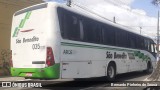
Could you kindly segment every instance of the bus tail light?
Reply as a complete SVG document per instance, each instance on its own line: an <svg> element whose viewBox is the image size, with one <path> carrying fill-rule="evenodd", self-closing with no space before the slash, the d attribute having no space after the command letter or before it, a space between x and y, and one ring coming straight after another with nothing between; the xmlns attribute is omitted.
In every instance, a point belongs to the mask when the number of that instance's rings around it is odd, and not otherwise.
<svg viewBox="0 0 160 90"><path fill-rule="evenodd" d="M46 62L47 66L51 66L55 64L53 52L51 47L47 47L47 51Z"/></svg>
<svg viewBox="0 0 160 90"><path fill-rule="evenodd" d="M10 67L13 67L12 56L12 49L10 52Z"/></svg>

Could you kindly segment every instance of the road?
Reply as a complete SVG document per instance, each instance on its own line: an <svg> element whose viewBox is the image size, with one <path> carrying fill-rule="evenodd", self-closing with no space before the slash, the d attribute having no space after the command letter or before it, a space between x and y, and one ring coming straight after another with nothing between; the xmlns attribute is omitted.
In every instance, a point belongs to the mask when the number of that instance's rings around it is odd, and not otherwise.
<svg viewBox="0 0 160 90"><path fill-rule="evenodd" d="M13 88L0 88L0 90L67 90L65 89L70 90L94 90L92 89L101 90L129 90L127 89L132 90L143 90L141 89L145 87L143 87L139 88L141 87L131 87L133 88L125 87L111 87L111 82L109 82L106 80L107 79L103 77L101 78L87 79L75 81L76 80L68 80L62 81L64 80L58 81L60 80L55 81L57 80L41 80L43 82L40 82L40 80L32 80L34 82L38 82L42 83L42 87L40 88L23 88L19 87ZM138 81L144 81L149 75L150 74L146 74L142 72L134 72L130 73L118 75L116 78L116 81L112 84L116 84L118 83L122 84L124 82L132 82L132 83ZM26 81L29 82L31 81ZM119 82L122 81L123 81L123 82ZM24 84L24 81L23 82Z"/></svg>

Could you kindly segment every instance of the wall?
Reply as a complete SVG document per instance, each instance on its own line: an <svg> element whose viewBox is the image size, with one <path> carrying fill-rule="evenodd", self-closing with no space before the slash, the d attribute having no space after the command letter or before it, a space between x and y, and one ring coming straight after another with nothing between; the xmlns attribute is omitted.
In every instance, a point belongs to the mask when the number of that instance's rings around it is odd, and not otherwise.
<svg viewBox="0 0 160 90"><path fill-rule="evenodd" d="M12 16L15 11L19 10L28 6L30 6L38 3L42 3L42 0L0 0L0 76L7 75L9 75L9 64L10 54L9 56L10 52L10 34L11 30Z"/></svg>

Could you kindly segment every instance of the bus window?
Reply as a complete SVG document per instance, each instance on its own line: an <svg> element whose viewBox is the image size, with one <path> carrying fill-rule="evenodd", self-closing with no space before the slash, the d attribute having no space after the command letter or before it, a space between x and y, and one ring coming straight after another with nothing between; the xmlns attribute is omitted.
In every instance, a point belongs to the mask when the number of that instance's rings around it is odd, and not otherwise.
<svg viewBox="0 0 160 90"><path fill-rule="evenodd" d="M74 15L65 14L63 22L64 22L64 29L63 27L64 31L63 29L64 33L64 37L68 39L75 40L79 40L80 36L79 34L80 34L79 26L79 22L77 17L73 16Z"/></svg>
<svg viewBox="0 0 160 90"><path fill-rule="evenodd" d="M84 25L84 29L85 41L87 42L96 43L100 43L100 27L96 24L97 23L88 19L86 19L84 23L85 27Z"/></svg>
<svg viewBox="0 0 160 90"><path fill-rule="evenodd" d="M84 33L83 24L82 20L79 20L80 30L80 39L83 40L84 38Z"/></svg>
<svg viewBox="0 0 160 90"><path fill-rule="evenodd" d="M116 30L116 46L125 47L127 47L127 40L128 42L127 37L127 33L125 31L121 30Z"/></svg>
<svg viewBox="0 0 160 90"><path fill-rule="evenodd" d="M151 51L152 55L156 57L156 53L155 44L152 40L151 43Z"/></svg>
<svg viewBox="0 0 160 90"><path fill-rule="evenodd" d="M108 45L115 45L115 31L112 29L108 29L110 28L103 27L102 30L102 34L103 44Z"/></svg>
<svg viewBox="0 0 160 90"><path fill-rule="evenodd" d="M94 37L95 43L100 43L101 39L100 41L101 31L101 30L98 24L95 24L94 33Z"/></svg>
<svg viewBox="0 0 160 90"><path fill-rule="evenodd" d="M151 45L151 52L155 53L155 47L153 46L155 46L153 42Z"/></svg>
<svg viewBox="0 0 160 90"><path fill-rule="evenodd" d="M144 41L145 44L144 45L145 50L147 50L148 46L148 43L146 39Z"/></svg>
<svg viewBox="0 0 160 90"><path fill-rule="evenodd" d="M128 36L129 42L129 46L130 48L134 48L135 50L136 46L136 36L133 35L135 34L130 34L130 32Z"/></svg>
<svg viewBox="0 0 160 90"><path fill-rule="evenodd" d="M151 51L151 43L148 39L148 51L152 52Z"/></svg>
<svg viewBox="0 0 160 90"><path fill-rule="evenodd" d="M138 49L145 49L144 46L144 39L141 37L139 37L140 42L139 43L140 47L139 45L140 48ZM137 43L138 45L138 42Z"/></svg>
<svg viewBox="0 0 160 90"><path fill-rule="evenodd" d="M144 37L138 36L136 36L136 47L137 49L141 49L144 50L145 48L145 43L144 45L145 41L143 38Z"/></svg>

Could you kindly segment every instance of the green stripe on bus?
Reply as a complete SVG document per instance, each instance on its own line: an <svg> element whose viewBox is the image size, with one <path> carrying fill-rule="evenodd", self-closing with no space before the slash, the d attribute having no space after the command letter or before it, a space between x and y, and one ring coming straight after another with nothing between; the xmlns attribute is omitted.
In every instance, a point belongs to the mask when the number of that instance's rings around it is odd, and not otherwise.
<svg viewBox="0 0 160 90"><path fill-rule="evenodd" d="M24 26L24 19L22 19L19 25L19 28L22 28L22 23Z"/></svg>
<svg viewBox="0 0 160 90"><path fill-rule="evenodd" d="M78 44L74 43L62 42L61 41L61 45L68 46L78 47L89 48L101 49L110 50L124 51L130 52L134 52L134 56L139 58L143 60L148 60L149 57L148 56L144 56L144 53L141 53L141 52L137 50L136 52L136 50L132 50L122 49L117 48L105 47L92 45Z"/></svg>
<svg viewBox="0 0 160 90"><path fill-rule="evenodd" d="M11 68L11 74L12 76L21 77L37 78L44 79L58 79L60 76L60 64L58 63L59 64L55 64L52 66L44 68ZM30 76L26 76L27 73L32 73L32 76L28 77Z"/></svg>
<svg viewBox="0 0 160 90"><path fill-rule="evenodd" d="M90 48L102 49L113 50L123 51L127 51L131 52L135 50L120 49L118 48L105 47L101 46L90 45L80 44L73 43L61 42L62 45L67 46L79 47Z"/></svg>
<svg viewBox="0 0 160 90"><path fill-rule="evenodd" d="M16 27L12 37L15 37L17 33L19 28L17 27Z"/></svg>
<svg viewBox="0 0 160 90"><path fill-rule="evenodd" d="M21 21L18 27L17 26L14 32L12 37L17 37L18 33L20 29L19 28L23 28L28 18L29 19L31 15L31 11L30 11L26 13L25 17ZM17 29L18 28L18 29Z"/></svg>
<svg viewBox="0 0 160 90"><path fill-rule="evenodd" d="M25 17L25 19L29 19L30 15L31 15L31 11L27 12L27 13Z"/></svg>

